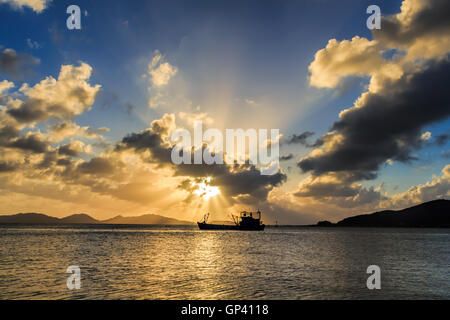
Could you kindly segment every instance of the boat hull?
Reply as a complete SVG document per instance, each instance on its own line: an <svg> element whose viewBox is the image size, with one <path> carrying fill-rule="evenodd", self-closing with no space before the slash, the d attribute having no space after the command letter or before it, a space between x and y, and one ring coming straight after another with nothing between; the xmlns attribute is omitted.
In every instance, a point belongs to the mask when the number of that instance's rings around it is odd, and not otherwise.
<svg viewBox="0 0 450 320"><path fill-rule="evenodd" d="M210 224L202 222L197 222L198 226L200 230L222 230L251 231L263 231L265 226L266 225L262 224L255 226L250 226L232 225L228 225Z"/></svg>

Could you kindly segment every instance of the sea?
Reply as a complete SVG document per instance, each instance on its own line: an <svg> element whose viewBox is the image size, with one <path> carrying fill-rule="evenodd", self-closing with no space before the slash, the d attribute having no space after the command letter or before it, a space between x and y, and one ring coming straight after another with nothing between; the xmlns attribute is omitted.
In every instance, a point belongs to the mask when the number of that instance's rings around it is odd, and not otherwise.
<svg viewBox="0 0 450 320"><path fill-rule="evenodd" d="M267 227L265 231L201 231L195 226L121 226L99 225L55 226L0 225L0 299L193 299L197 300L236 299L281 299L285 300L310 299L450 299L450 229L332 228L306 227ZM377 266L379 288L369 289L367 283L374 274L368 266ZM74 275L79 278L79 289L74 288ZM72 271L78 268L79 275Z"/></svg>

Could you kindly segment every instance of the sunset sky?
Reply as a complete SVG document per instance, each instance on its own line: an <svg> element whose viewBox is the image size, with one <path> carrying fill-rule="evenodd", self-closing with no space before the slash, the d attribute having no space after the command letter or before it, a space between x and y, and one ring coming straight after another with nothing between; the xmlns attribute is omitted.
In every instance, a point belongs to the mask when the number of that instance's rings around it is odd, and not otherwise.
<svg viewBox="0 0 450 320"><path fill-rule="evenodd" d="M265 222L304 224L325 220L336 221L348 216L380 210L402 208L433 199L450 197L450 118L450 0L338 1L316 0L293 1L127 1L0 0L0 214L39 212L59 217L84 212L98 219L153 213L179 219L197 221L208 211L218 221L239 210L262 209ZM170 135L177 128L192 128L194 120L202 120L205 127L224 129L280 129L281 169L276 175L260 175L260 168L247 165L173 165L170 160ZM366 26L367 6L379 4L383 16L380 30L369 31ZM68 30L66 8L73 3L82 8L81 30Z"/></svg>

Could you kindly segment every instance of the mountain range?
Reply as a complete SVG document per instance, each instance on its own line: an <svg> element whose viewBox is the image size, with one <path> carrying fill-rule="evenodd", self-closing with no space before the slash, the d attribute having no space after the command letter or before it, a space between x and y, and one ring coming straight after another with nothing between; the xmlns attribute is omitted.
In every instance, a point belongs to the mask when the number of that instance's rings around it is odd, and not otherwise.
<svg viewBox="0 0 450 320"><path fill-rule="evenodd" d="M189 225L193 224L192 222L179 220L154 214L147 214L139 216L129 217L124 217L120 215L110 219L104 220L98 220L86 214L75 214L62 218L58 218L39 213L19 213L19 214L0 216L0 223L21 224L140 224L145 225L145 224L168 225Z"/></svg>

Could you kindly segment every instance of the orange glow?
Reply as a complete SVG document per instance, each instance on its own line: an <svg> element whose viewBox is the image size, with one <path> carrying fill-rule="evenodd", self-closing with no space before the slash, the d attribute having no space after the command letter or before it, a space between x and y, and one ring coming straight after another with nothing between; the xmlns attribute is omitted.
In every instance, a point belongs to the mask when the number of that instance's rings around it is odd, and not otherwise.
<svg viewBox="0 0 450 320"><path fill-rule="evenodd" d="M219 188L215 186L211 186L207 184L211 181L211 180L210 176L203 181L199 183L195 183L196 190L195 188L194 192L195 194L206 200L216 196L220 194L221 193Z"/></svg>

